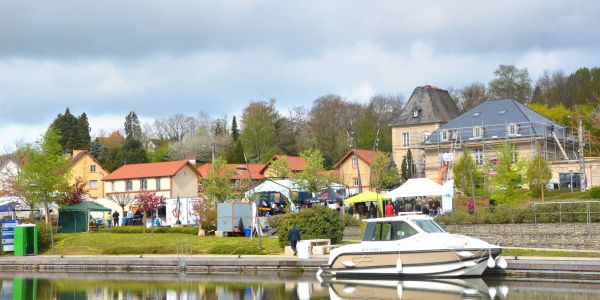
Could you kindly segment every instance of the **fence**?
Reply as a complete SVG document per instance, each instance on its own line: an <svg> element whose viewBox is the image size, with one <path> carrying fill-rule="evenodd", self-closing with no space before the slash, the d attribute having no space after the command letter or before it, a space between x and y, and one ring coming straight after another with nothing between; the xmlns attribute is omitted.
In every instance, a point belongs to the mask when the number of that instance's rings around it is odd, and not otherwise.
<svg viewBox="0 0 600 300"><path fill-rule="evenodd" d="M597 221L600 214L600 201L589 200L585 201L578 200L576 201L568 201L552 202L534 203L533 207L534 223L543 222L548 224L548 219L554 220L558 217L559 223L568 222L584 222L589 223L593 221Z"/></svg>

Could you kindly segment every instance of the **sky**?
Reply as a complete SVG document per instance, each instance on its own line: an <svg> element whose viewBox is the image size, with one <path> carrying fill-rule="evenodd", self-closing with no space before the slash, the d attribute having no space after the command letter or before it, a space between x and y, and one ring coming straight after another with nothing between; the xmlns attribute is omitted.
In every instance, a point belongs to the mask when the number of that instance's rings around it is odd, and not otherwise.
<svg viewBox="0 0 600 300"><path fill-rule="evenodd" d="M0 149L9 149L18 142L30 142L39 138L54 118L68 107L75 116L84 112L88 115L92 135L121 128L127 113L134 109L144 123L178 113L196 115L203 110L215 117L238 115L250 101L276 99L276 108L283 110L298 106L310 107L314 99L327 94L338 94L349 100L365 102L375 94L402 94L406 100L415 87L428 84L444 88L459 88L473 82L489 83L498 64L507 64L528 69L533 82L545 71L561 69L567 74L581 67L598 67L600 60L600 1L501 1L491 0L469 1L243 1L146 1L76 1L50 0L28 1L0 0Z"/></svg>

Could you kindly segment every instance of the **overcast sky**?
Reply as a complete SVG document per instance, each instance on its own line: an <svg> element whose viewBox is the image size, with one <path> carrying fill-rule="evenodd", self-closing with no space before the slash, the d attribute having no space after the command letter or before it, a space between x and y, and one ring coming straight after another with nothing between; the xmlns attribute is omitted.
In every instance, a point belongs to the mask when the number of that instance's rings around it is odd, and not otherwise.
<svg viewBox="0 0 600 300"><path fill-rule="evenodd" d="M527 67L534 82L544 70L563 69L567 74L581 67L600 66L600 1L491 1L195 1L24 1L0 0L0 147L12 146L15 140L32 141L39 138L54 117L68 106L74 114L88 113L93 135L102 129L107 131L122 127L125 115L133 109L146 121L178 113L195 115L203 109L213 116L238 114L249 101L275 98L279 110L302 105L310 108L314 99L328 93L340 94L348 99L365 102L374 94L401 94L407 99L415 87L424 84L458 88L475 81L489 83L499 63Z"/></svg>

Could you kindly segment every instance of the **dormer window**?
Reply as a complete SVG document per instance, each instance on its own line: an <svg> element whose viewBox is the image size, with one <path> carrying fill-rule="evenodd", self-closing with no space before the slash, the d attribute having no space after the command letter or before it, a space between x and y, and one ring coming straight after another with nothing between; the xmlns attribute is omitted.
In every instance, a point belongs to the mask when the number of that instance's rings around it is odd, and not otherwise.
<svg viewBox="0 0 600 300"><path fill-rule="evenodd" d="M507 129L507 135L510 136L514 136L518 135L519 128L518 124L514 123L510 123L512 124L508 124Z"/></svg>
<svg viewBox="0 0 600 300"><path fill-rule="evenodd" d="M442 130L441 133L441 140L444 141L448 141L449 137L449 131L447 130Z"/></svg>
<svg viewBox="0 0 600 300"><path fill-rule="evenodd" d="M415 109L414 107L413 114L413 118L415 118L419 117L420 112L420 108L416 107Z"/></svg>
<svg viewBox="0 0 600 300"><path fill-rule="evenodd" d="M475 126L474 128L473 126L473 137L474 139L478 139L482 138L483 134L483 127L479 126Z"/></svg>

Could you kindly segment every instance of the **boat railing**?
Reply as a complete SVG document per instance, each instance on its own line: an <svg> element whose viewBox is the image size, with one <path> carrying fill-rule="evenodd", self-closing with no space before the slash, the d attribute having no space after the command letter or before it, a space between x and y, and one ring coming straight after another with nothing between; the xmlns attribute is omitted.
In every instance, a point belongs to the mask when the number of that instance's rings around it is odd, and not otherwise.
<svg viewBox="0 0 600 300"><path fill-rule="evenodd" d="M532 205L533 209L534 223L552 223L558 221L559 223L568 222L583 222L590 223L593 221L597 221L600 214L600 201L596 200L574 200L572 201L544 202L537 202Z"/></svg>

